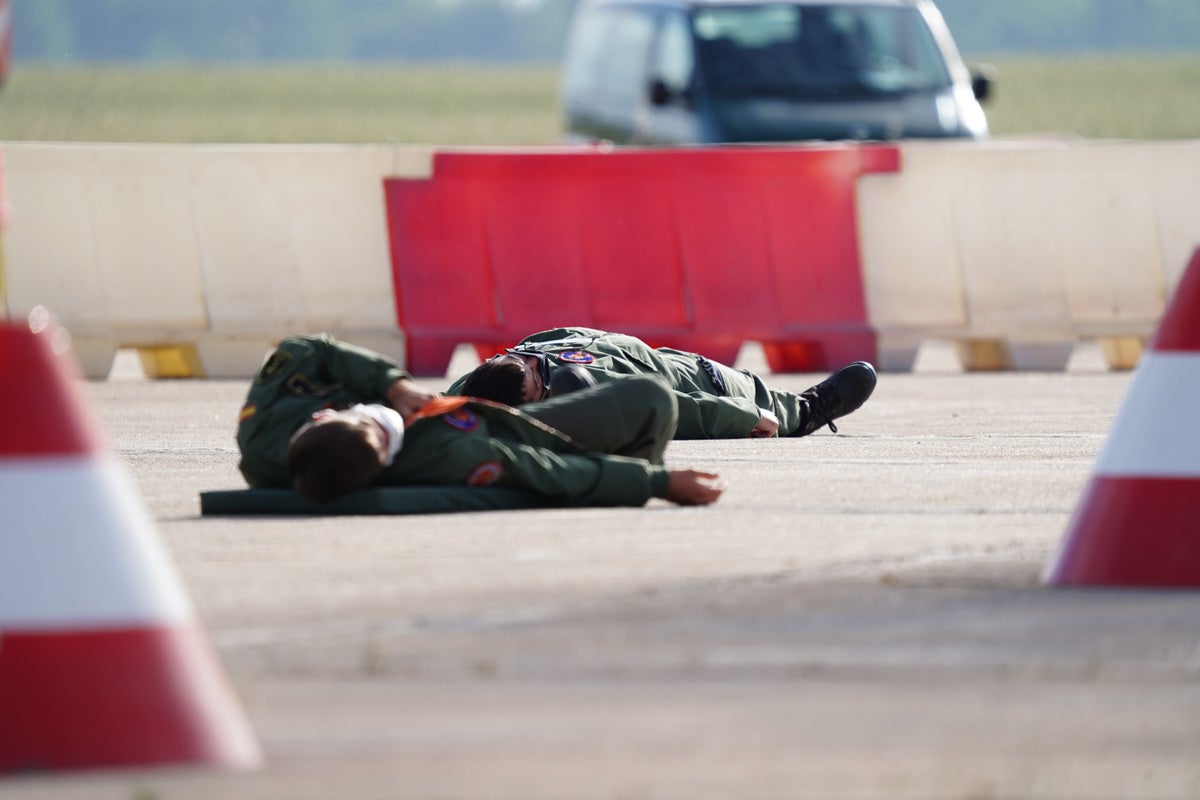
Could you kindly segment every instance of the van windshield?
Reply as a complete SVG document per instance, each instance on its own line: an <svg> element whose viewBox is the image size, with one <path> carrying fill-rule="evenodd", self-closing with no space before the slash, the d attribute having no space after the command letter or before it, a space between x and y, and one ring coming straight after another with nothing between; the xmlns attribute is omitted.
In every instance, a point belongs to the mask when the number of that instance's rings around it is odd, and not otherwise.
<svg viewBox="0 0 1200 800"><path fill-rule="evenodd" d="M918 10L893 6L853 5L742 4L727 6L709 6L694 11L692 22L696 37L699 72L713 94L752 94L833 99L896 94L940 89L950 85L950 74L932 34Z"/></svg>

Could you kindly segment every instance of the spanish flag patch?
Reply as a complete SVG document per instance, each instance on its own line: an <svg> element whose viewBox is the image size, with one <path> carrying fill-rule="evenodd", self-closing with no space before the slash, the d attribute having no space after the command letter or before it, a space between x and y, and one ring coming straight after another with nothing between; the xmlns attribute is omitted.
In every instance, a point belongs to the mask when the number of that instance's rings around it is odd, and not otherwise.
<svg viewBox="0 0 1200 800"><path fill-rule="evenodd" d="M476 487L492 485L499 481L503 473L502 465L498 461L490 460L482 463L475 468L469 475L466 481L466 485Z"/></svg>
<svg viewBox="0 0 1200 800"><path fill-rule="evenodd" d="M244 422L255 414L257 410L257 405L253 404L250 404L243 407L239 415L239 424Z"/></svg>

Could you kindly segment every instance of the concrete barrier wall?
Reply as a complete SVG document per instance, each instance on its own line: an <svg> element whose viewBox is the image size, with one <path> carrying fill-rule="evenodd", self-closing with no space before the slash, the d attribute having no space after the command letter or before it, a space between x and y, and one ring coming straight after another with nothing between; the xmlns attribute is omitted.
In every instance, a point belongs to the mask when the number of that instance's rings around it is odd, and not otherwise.
<svg viewBox="0 0 1200 800"><path fill-rule="evenodd" d="M865 176L859 183L860 237L869 316L880 337L881 363L896 370L910 366L919 342L934 337L956 340L965 368L1062 369L1079 339L1101 339L1112 367L1130 368L1154 329L1200 235L1200 142L1160 143L1061 143L904 144L899 174Z"/></svg>
<svg viewBox="0 0 1200 800"><path fill-rule="evenodd" d="M272 343L290 332L327 330L404 360L404 338L397 315L384 195L384 179L430 177L432 148L388 146L205 146L6 143L4 182L12 211L4 240L5 308L13 318L45 305L70 329L89 377L105 377L118 347L137 347L148 375L248 377ZM858 178L858 230L867 320L879 336L876 358L885 369L909 370L923 340L952 339L967 369L1061 369L1079 339L1100 339L1113 368L1131 368L1156 325L1200 235L1200 143L1012 142L973 144L903 143L899 172Z"/></svg>
<svg viewBox="0 0 1200 800"><path fill-rule="evenodd" d="M427 174L432 153L428 149L379 146L340 147L97 145L5 144L7 190L14 212L6 240L8 312L19 317L38 304L51 310L70 331L88 376L106 377L118 347L137 347L148 373L163 376L243 377L252 374L271 344L291 332L327 330L402 359L404 339L396 324L382 184L385 176Z"/></svg>

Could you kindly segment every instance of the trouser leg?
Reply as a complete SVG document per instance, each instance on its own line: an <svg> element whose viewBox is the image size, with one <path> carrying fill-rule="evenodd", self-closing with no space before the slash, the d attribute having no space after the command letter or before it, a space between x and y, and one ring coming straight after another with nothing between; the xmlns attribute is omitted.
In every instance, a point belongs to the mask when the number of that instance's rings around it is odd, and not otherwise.
<svg viewBox="0 0 1200 800"><path fill-rule="evenodd" d="M809 413L808 402L798 394L783 390L767 387L758 379L763 391L770 399L771 407L780 421L779 436L787 436L791 435L802 427Z"/></svg>
<svg viewBox="0 0 1200 800"><path fill-rule="evenodd" d="M678 414L676 399L664 381L654 376L637 376L596 386L542 402L523 405L521 411L569 436L586 451L642 458L656 464L662 464L664 451L674 435Z"/></svg>
<svg viewBox="0 0 1200 800"><path fill-rule="evenodd" d="M801 427L807 414L807 401L795 393L768 387L761 377L747 370L733 368L718 362L709 361L721 374L728 396L753 399L757 407L771 410L779 420L780 426L778 436L787 436Z"/></svg>

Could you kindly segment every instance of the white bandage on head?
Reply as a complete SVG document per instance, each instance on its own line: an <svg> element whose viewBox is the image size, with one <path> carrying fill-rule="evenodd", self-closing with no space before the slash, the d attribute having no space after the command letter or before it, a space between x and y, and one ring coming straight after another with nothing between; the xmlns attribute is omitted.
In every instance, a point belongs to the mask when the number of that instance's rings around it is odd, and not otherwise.
<svg viewBox="0 0 1200 800"><path fill-rule="evenodd" d="M356 404L348 410L360 413L377 422L387 433L387 453L383 462L385 466L390 465L401 448L404 434L404 424L402 416L395 410L387 406L376 404Z"/></svg>

